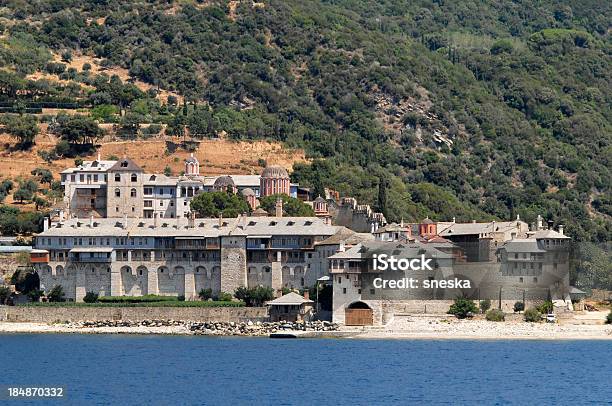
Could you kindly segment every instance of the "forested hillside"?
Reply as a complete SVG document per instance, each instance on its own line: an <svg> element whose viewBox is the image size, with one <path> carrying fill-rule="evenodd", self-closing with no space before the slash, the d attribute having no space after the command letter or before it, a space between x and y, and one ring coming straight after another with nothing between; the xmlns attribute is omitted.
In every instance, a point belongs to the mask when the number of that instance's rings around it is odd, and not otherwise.
<svg viewBox="0 0 612 406"><path fill-rule="evenodd" d="M593 1L411 1L319 0L229 1L6 0L0 11L0 95L3 105L25 109L37 102L75 102L100 122L115 122L128 131L141 123L167 123L172 134L214 138L221 132L234 139L271 138L305 150L315 162L294 167L294 180L316 188L329 187L380 207L390 220L417 220L427 215L439 219L521 218L532 223L537 214L566 225L566 231L579 241L609 241L612 230L612 166L610 2ZM103 71L114 67L125 69L133 79L153 86L146 92ZM101 70L65 68L75 56L85 56L98 62ZM184 105L172 95L166 101L155 92L156 87L185 96ZM63 63L53 57L62 54Z"/></svg>

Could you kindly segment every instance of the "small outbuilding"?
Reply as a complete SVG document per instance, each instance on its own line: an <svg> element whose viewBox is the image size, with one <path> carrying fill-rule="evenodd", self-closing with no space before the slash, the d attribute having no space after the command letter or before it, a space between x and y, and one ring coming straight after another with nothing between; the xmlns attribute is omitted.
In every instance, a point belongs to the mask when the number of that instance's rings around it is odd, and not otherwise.
<svg viewBox="0 0 612 406"><path fill-rule="evenodd" d="M306 297L306 298L294 292L291 292L276 299L268 302L266 304L269 308L270 321L286 321L293 322L310 321L314 313L314 302Z"/></svg>

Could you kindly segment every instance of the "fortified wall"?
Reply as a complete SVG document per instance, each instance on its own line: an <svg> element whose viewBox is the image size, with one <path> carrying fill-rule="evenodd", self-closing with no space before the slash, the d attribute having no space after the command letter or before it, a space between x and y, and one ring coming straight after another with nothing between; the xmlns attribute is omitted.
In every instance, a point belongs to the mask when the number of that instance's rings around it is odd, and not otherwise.
<svg viewBox="0 0 612 406"><path fill-rule="evenodd" d="M330 211L334 217L334 225L344 226L356 232L365 233L370 233L376 231L378 227L384 225L386 222L384 215L381 213L375 213L369 205L359 205L356 199L351 197L346 197L341 200L340 205L331 210Z"/></svg>

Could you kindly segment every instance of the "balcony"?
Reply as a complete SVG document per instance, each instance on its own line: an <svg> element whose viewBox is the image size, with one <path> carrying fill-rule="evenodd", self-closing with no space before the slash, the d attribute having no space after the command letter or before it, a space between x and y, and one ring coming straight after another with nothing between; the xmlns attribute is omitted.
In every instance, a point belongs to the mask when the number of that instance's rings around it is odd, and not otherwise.
<svg viewBox="0 0 612 406"><path fill-rule="evenodd" d="M69 259L70 262L89 263L109 263L113 260L109 257L94 257L74 256L70 256Z"/></svg>

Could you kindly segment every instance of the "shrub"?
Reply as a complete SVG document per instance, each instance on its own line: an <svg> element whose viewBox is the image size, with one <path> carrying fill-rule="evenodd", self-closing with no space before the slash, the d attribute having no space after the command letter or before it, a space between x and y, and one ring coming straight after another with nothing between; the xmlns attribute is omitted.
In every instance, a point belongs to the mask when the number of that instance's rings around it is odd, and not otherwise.
<svg viewBox="0 0 612 406"><path fill-rule="evenodd" d="M49 302L63 302L65 294L61 285L55 285L49 292L47 295Z"/></svg>
<svg viewBox="0 0 612 406"><path fill-rule="evenodd" d="M178 301L185 301L185 295L180 295L177 297Z"/></svg>
<svg viewBox="0 0 612 406"><path fill-rule="evenodd" d="M212 289L208 288L209 289L201 289L198 294L199 298L204 301L205 301L212 298Z"/></svg>
<svg viewBox="0 0 612 406"><path fill-rule="evenodd" d="M472 300L462 297L458 297L460 298L456 298L454 304L450 306L448 314L452 314L461 319L471 316L478 311L477 307Z"/></svg>
<svg viewBox="0 0 612 406"><path fill-rule="evenodd" d="M479 301L479 305L481 313L485 314L490 308L491 306L491 301L488 299L484 300Z"/></svg>
<svg viewBox="0 0 612 406"><path fill-rule="evenodd" d="M39 302L40 298L43 294L44 293L42 290L38 289L33 289L28 292L27 295L31 302Z"/></svg>
<svg viewBox="0 0 612 406"><path fill-rule="evenodd" d="M225 292L220 292L217 297L216 300L219 301L232 301L233 297L231 293Z"/></svg>
<svg viewBox="0 0 612 406"><path fill-rule="evenodd" d="M98 301L99 294L91 291L89 292L87 292L83 300L86 303L94 303Z"/></svg>
<svg viewBox="0 0 612 406"><path fill-rule="evenodd" d="M553 310L553 303L550 301L546 301L536 308L542 314L547 314L552 312Z"/></svg>
<svg viewBox="0 0 612 406"><path fill-rule="evenodd" d="M525 307L524 303L520 301L516 301L514 305L514 312L519 312L524 311Z"/></svg>
<svg viewBox="0 0 612 406"><path fill-rule="evenodd" d="M611 309L608 315L607 315L605 323L608 324L612 324L612 311Z"/></svg>
<svg viewBox="0 0 612 406"><path fill-rule="evenodd" d="M236 290L234 295L236 298L245 302L247 306L261 306L267 301L273 299L274 295L274 291L271 287L258 286L253 288L240 287Z"/></svg>
<svg viewBox="0 0 612 406"><path fill-rule="evenodd" d="M165 302L178 301L178 297L174 296L143 295L145 296L103 296L98 298L98 301L102 303L144 303Z"/></svg>
<svg viewBox="0 0 612 406"><path fill-rule="evenodd" d="M502 311L498 309L492 309L487 312L486 313L486 320L491 321L499 322L500 321L504 321L505 319L505 313Z"/></svg>
<svg viewBox="0 0 612 406"><path fill-rule="evenodd" d="M11 291L9 287L5 286L0 286L0 304L4 304L11 294Z"/></svg>
<svg viewBox="0 0 612 406"><path fill-rule="evenodd" d="M524 320L527 322L539 322L541 319L541 313L535 308L528 308L524 313Z"/></svg>

